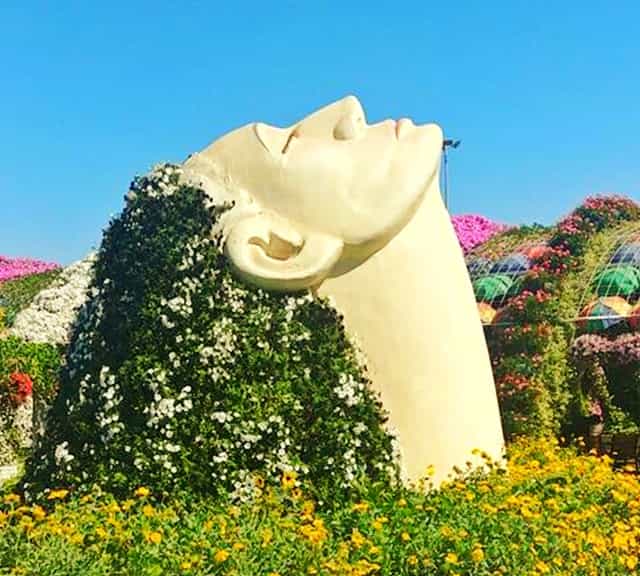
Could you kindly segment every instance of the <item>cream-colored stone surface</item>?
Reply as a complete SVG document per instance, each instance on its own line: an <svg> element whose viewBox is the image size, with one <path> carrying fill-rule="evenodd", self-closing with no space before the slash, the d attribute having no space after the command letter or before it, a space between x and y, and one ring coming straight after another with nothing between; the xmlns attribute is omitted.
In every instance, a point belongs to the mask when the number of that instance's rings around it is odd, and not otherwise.
<svg viewBox="0 0 640 576"><path fill-rule="evenodd" d="M464 466L475 447L499 459L504 444L489 358L463 256L439 192L438 177L443 132L434 124L418 126L406 119L368 125L358 99L349 97L325 107L286 129L259 123L247 125L224 136L184 162L186 177L203 186L216 202L233 201L235 205L222 222L226 253L240 278L267 289L289 291L311 288L333 298L344 316L349 332L356 336L368 360L370 375L390 414L390 424L398 433L406 480L418 480L431 464L436 470L435 482L443 480L454 465Z"/></svg>
<svg viewBox="0 0 640 576"><path fill-rule="evenodd" d="M390 414L390 423L396 429L402 452L405 478L415 480L423 476L429 464L435 467L434 483L439 484L456 465L464 469L466 461L482 462L471 454L474 448L485 451L498 461L502 457L503 437L491 366L473 292L460 247L435 181L411 222L382 250L350 273L327 281L320 288L320 294L333 297L337 306L344 314L348 331L356 336L367 356L370 376Z"/></svg>
<svg viewBox="0 0 640 576"><path fill-rule="evenodd" d="M225 228L227 251L239 275L247 281L272 290L297 290L319 284L324 278L342 274L359 265L393 238L411 218L438 170L442 137L441 129L433 124L416 126L408 119L383 121L368 126L362 107L357 99L351 96L327 106L286 129L259 123L249 124L225 135L186 161L185 172L209 190L216 201L233 200L237 208Z"/></svg>

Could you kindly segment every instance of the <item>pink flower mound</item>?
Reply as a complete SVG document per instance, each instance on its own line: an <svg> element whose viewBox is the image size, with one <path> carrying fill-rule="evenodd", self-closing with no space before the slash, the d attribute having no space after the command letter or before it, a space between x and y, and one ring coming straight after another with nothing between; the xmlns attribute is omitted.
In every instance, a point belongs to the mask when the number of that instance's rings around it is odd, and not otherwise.
<svg viewBox="0 0 640 576"><path fill-rule="evenodd" d="M11 259L6 257L0 256L0 282L33 274L40 273L60 268L59 264L43 262L36 260L24 258L19 258Z"/></svg>
<svg viewBox="0 0 640 576"><path fill-rule="evenodd" d="M465 254L475 247L485 242L494 235L507 229L508 226L496 223L482 216L473 214L467 214L463 215L458 215L451 218L457 236L461 246Z"/></svg>

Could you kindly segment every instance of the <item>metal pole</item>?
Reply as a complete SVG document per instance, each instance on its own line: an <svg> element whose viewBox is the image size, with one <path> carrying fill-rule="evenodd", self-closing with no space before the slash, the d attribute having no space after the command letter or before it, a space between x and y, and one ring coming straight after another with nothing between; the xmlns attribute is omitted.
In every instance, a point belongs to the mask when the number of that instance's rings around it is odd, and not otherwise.
<svg viewBox="0 0 640 576"><path fill-rule="evenodd" d="M443 182L444 200L447 210L449 210L449 202L448 179L448 158L446 144L443 147L443 162L444 166L443 175Z"/></svg>

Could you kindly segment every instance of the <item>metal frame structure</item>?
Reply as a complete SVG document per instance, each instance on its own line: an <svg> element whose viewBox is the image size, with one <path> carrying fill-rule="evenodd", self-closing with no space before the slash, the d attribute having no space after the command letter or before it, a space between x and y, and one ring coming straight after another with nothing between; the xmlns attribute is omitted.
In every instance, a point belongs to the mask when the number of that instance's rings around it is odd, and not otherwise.
<svg viewBox="0 0 640 576"><path fill-rule="evenodd" d="M493 272L489 271L495 266L496 262L494 261L488 263L483 267L470 273L471 283L485 276L497 274L504 274L513 277L513 288L522 283L524 277L529 271L509 272L508 269L502 270L499 268ZM499 260L515 254L522 253L534 247L547 244L548 239L542 239L538 241L529 241L517 244L506 253ZM498 310L502 307L507 300L512 297L508 293L486 302ZM496 323L482 323L486 327L492 327L511 326L518 323L512 322L498 322ZM481 255L471 251L464 260L470 263L475 258L485 258Z"/></svg>
<svg viewBox="0 0 640 576"><path fill-rule="evenodd" d="M580 300L579 306L575 317L564 320L566 321L576 323L583 321L594 320L604 320L621 318L619 315L582 316L581 312L589 302L597 298L613 296L620 296L626 300L628 298L619 292L609 292L608 286L604 296L598 296L599 291L598 289L602 284L602 279L596 283L597 276L607 269L617 266L619 264L611 262L613 257L619 249L626 244L633 243L640 243L640 223L636 225L615 236L611 242L605 256L602 257L593 272ZM639 292L635 299L637 301L640 294ZM626 315L621 317L627 318L630 316Z"/></svg>

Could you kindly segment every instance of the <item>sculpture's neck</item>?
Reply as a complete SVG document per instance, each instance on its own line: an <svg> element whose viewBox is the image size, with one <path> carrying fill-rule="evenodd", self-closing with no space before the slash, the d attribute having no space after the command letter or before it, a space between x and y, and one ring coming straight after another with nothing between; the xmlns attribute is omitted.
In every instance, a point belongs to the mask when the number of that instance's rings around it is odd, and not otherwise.
<svg viewBox="0 0 640 576"><path fill-rule="evenodd" d="M338 309L343 312L349 333L356 334L366 355L374 387L381 392L384 404L390 411L390 422L398 430L408 476L414 478L423 473L427 463L436 463L438 478L443 478L453 464L462 465L474 447L481 446L498 455L501 445L501 430L490 363L470 281L454 230L436 184L428 192L411 221L387 246L353 271L324 283L319 293L334 297Z"/></svg>

